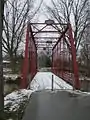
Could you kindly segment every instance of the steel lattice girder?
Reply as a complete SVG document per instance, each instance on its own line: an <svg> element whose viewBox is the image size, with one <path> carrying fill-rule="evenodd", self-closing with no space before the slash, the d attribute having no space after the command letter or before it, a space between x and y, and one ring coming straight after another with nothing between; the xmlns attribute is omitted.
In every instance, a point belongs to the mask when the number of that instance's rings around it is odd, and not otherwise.
<svg viewBox="0 0 90 120"><path fill-rule="evenodd" d="M68 40L66 39L64 40L68 47L69 51L70 51L72 52L68 52L72 55L73 71L75 80L74 83L75 88L78 88L79 90L80 86L78 74L78 68L76 60L76 51L74 43L74 39L73 38L71 25L69 24L51 23L53 24L39 23L29 23L28 26L26 38L25 56L24 65L24 67L26 67L26 68L26 72L24 68L23 74L23 75L25 78L26 79L28 73L28 67L27 67L29 63L28 62L28 52L30 51L31 57L30 56L31 61L29 61L30 62L31 62L30 70L29 72L31 72L33 77L35 75L34 73L36 72L36 68L38 67L34 66L33 65L33 64L37 65L37 48L40 49L47 47L46 44L47 42L47 38L49 41L49 39L51 40L52 38L52 43L50 44L54 43L52 47L51 46L47 46L51 49L52 49L52 62L54 62L54 58L55 58L53 51L57 48L57 53L56 53L58 56L59 48L58 50L58 45L62 38L67 37L68 39ZM40 42L44 44L45 44L45 46L42 46L42 44L39 47L35 44L40 43ZM46 27L51 27L55 30L45 30L45 28L48 28ZM62 27L58 30L56 27L56 30L54 25L56 25L56 26L58 25ZM49 31L49 34L52 33L52 36L47 36L47 34ZM46 36L41 36L40 33L44 33L45 35ZM33 48L32 46L33 44L34 46L34 48L35 52L32 52ZM51 64L55 66L52 66L52 68L56 66L53 64L57 64L58 63L53 63ZM57 70L54 70L55 74L57 74ZM32 41L32 44L31 46L29 42ZM56 36L54 35L58 33L58 34L60 35ZM24 81L22 86L24 86L25 79ZM42 25L41 28L38 26ZM38 34L40 36L35 36ZM29 47L30 49L29 51ZM58 41L55 41L56 40ZM64 52L63 53L64 55Z"/></svg>

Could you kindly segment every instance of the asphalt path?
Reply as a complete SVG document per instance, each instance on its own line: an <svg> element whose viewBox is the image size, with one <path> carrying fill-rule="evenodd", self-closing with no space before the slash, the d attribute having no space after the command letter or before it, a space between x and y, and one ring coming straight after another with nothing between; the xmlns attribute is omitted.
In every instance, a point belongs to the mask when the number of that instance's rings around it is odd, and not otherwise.
<svg viewBox="0 0 90 120"><path fill-rule="evenodd" d="M23 117L23 120L90 120L90 95L88 96L82 95L78 95L72 94L68 92L64 91L56 91L52 92L48 91L40 91L33 93L31 96L30 101L25 111L25 113Z"/></svg>

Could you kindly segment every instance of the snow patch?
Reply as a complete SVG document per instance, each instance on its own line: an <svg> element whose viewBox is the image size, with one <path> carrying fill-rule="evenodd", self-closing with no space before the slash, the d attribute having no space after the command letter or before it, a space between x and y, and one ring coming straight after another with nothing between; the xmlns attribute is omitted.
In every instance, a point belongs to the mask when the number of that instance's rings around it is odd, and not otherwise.
<svg viewBox="0 0 90 120"><path fill-rule="evenodd" d="M30 88L34 91L46 89L51 89L52 83L52 74L54 79L53 85L54 89L73 89L73 87L72 86L68 84L60 78L58 77L54 74L50 72L38 72L32 81L30 85Z"/></svg>
<svg viewBox="0 0 90 120"><path fill-rule="evenodd" d="M20 89L20 90L12 92L13 93L9 94L5 97L4 98L4 105L6 109L8 105L9 107L9 111L16 111L19 107L21 102L22 102L26 99L28 98L28 100L32 92L32 90Z"/></svg>
<svg viewBox="0 0 90 120"><path fill-rule="evenodd" d="M16 80L16 78L20 75L16 74L10 74L6 75L7 74L4 75L5 79L11 78L12 80Z"/></svg>
<svg viewBox="0 0 90 120"><path fill-rule="evenodd" d="M21 104L24 100L25 103L25 100L29 99L31 94L33 93L31 92L42 90L47 89L47 93L49 91L53 93L53 92L57 92L59 90L64 90L72 94L78 94L86 96L84 95L90 95L90 93L86 92L76 91L75 89L73 92L73 88L72 86L68 84L60 78L58 77L54 74L50 72L38 72L34 78L33 79L30 85L29 85L31 90L21 89L17 91L12 92L12 93L7 95L4 99L5 103L4 101L5 108L8 108L9 106L9 111L16 111L20 106L20 102ZM54 82L53 80L53 85L54 91L51 91L52 83L52 76L53 74Z"/></svg>

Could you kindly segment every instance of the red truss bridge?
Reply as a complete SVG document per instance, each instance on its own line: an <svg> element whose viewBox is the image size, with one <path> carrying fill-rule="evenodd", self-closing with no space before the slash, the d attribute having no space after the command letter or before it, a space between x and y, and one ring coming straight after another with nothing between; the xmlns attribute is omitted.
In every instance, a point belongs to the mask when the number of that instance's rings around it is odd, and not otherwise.
<svg viewBox="0 0 90 120"><path fill-rule="evenodd" d="M23 64L22 71L21 88L26 88L36 74L38 69L37 66L37 58L38 52L44 50L49 49L51 54L50 55L51 59L52 57L52 61L51 72L52 72L56 75L63 79L65 81L72 85L76 89L80 89L80 84L78 72L78 66L76 56L75 39L74 41L73 35L72 28L70 23L56 23L52 20L46 20L45 23L28 23L27 26L26 39L25 48L25 52Z"/></svg>

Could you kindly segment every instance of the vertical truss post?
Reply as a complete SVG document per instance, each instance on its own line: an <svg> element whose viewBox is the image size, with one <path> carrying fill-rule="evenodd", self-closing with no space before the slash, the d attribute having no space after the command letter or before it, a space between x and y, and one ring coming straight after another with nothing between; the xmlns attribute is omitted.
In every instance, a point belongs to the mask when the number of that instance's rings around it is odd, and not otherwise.
<svg viewBox="0 0 90 120"><path fill-rule="evenodd" d="M72 58L73 64L73 70L75 79L74 83L74 87L77 89L80 89L80 84L78 72L78 67L76 59L76 49L74 43L74 38L73 37L71 24L68 24L69 28L69 32L68 35L69 33L69 38L71 45Z"/></svg>
<svg viewBox="0 0 90 120"><path fill-rule="evenodd" d="M29 67L30 71L28 71L28 73L29 79L28 77L29 83L28 81L29 85L31 81L35 75L37 71L37 51L36 47L35 42L32 31L31 24L29 24L29 27L30 31L28 32L30 32L29 36L30 46L29 45L30 49L30 61L29 65L30 63Z"/></svg>
<svg viewBox="0 0 90 120"><path fill-rule="evenodd" d="M52 73L52 77L51 88L52 92L54 89L54 75Z"/></svg>
<svg viewBox="0 0 90 120"><path fill-rule="evenodd" d="M29 23L27 27L26 38L25 50L24 61L22 71L21 81L22 79L21 84L21 88L26 88L36 73L37 71L37 52L34 39L33 37L32 30L30 25Z"/></svg>
<svg viewBox="0 0 90 120"><path fill-rule="evenodd" d="M52 51L53 55L52 59L53 65L52 63L53 67L53 72L55 72L54 67L54 51Z"/></svg>
<svg viewBox="0 0 90 120"><path fill-rule="evenodd" d="M57 76L59 72L58 60L57 62L57 69L58 67L57 72ZM58 59L58 44L57 46L57 61Z"/></svg>
<svg viewBox="0 0 90 120"><path fill-rule="evenodd" d="M27 80L28 66L28 51L29 37L29 25L27 25L26 39L25 50L24 62L23 65L22 71L21 75L22 73L21 80L21 86L19 87L24 88L28 87L27 86Z"/></svg>
<svg viewBox="0 0 90 120"><path fill-rule="evenodd" d="M62 57L62 78L64 78L64 36L62 39L62 54L63 52Z"/></svg>
<svg viewBox="0 0 90 120"><path fill-rule="evenodd" d="M54 64L53 57L53 50L52 52L52 64L51 71L54 72L53 68Z"/></svg>
<svg viewBox="0 0 90 120"><path fill-rule="evenodd" d="M52 65L53 65L52 68L54 74L55 72L55 68L54 63L55 65L54 61L55 63L54 58L54 50L52 50L52 56L53 54L52 61L53 62Z"/></svg>
<svg viewBox="0 0 90 120"><path fill-rule="evenodd" d="M61 40L60 42L60 51L59 49L60 53L60 57L59 58L61 63ZM61 67L62 67L60 63L59 69L60 67L60 71L59 72L60 76L62 76Z"/></svg>
<svg viewBox="0 0 90 120"><path fill-rule="evenodd" d="M37 67L37 49L36 47L35 58L36 63L35 70L35 75L36 73L38 68Z"/></svg>

